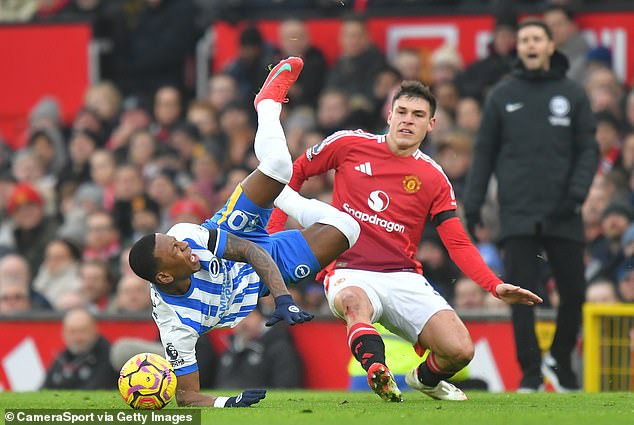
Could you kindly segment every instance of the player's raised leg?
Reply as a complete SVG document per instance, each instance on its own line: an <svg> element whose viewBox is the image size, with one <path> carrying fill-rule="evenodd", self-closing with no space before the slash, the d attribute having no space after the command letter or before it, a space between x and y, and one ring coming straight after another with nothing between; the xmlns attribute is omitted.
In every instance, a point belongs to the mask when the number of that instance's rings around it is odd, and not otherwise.
<svg viewBox="0 0 634 425"><path fill-rule="evenodd" d="M285 101L289 89L297 79L303 67L303 60L298 57L290 57L281 61L273 68L260 91L256 96L254 103L258 117L258 125L254 145L255 154L260 163L257 169L246 178L241 184L244 194L256 205L267 208L271 206L274 200L289 181L292 174L292 159L288 150L285 136L280 121L280 116L282 105Z"/></svg>
<svg viewBox="0 0 634 425"><path fill-rule="evenodd" d="M434 314L425 325L418 338L419 344L424 347L428 347L431 351L425 361L406 375L406 381L407 385L435 399L457 401L468 400L463 391L446 381L470 362L474 354L474 347L470 336L466 328L453 310L441 310Z"/></svg>

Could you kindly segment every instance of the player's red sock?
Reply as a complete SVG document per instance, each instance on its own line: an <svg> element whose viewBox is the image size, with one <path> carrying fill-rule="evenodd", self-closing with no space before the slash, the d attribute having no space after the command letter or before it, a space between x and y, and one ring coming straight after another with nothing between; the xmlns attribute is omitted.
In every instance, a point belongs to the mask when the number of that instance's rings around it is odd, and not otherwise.
<svg viewBox="0 0 634 425"><path fill-rule="evenodd" d="M372 364L377 363L385 364L385 347L382 338L373 326L367 323L359 323L352 326L348 333L348 343L353 355L361 364L363 368L367 371Z"/></svg>
<svg viewBox="0 0 634 425"><path fill-rule="evenodd" d="M418 370L418 378L420 382L429 387L435 387L441 380L445 380L453 376L455 372L442 371L438 364L434 353L430 351L430 353L424 362L419 365Z"/></svg>

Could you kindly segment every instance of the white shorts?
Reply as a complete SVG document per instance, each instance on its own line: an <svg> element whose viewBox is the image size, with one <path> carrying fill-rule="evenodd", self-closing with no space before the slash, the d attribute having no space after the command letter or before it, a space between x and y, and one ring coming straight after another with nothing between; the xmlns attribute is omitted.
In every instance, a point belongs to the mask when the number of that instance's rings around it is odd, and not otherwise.
<svg viewBox="0 0 634 425"><path fill-rule="evenodd" d="M428 282L422 275L411 272L379 272L351 269L337 269L325 279L326 295L331 311L337 316L342 318L336 311L334 304L335 297L341 289L352 286L360 288L366 293L373 307L372 323L378 322L391 332L414 344L418 341L418 336L429 319L437 312L443 310L454 310L447 302Z"/></svg>

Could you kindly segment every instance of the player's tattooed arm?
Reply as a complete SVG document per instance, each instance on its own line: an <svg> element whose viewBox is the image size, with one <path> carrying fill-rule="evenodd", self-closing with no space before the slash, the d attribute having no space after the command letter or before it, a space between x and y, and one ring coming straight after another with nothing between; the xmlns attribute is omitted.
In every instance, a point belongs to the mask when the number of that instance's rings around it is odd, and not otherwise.
<svg viewBox="0 0 634 425"><path fill-rule="evenodd" d="M254 243L243 239L229 233L227 233L227 239L224 251L223 258L236 261L249 263L269 289L273 297L289 294L278 267L270 255L266 250Z"/></svg>

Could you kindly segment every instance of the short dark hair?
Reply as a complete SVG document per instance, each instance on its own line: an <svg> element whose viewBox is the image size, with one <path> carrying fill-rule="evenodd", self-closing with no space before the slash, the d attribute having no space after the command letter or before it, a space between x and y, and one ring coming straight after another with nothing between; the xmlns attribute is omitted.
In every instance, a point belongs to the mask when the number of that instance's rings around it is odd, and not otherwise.
<svg viewBox="0 0 634 425"><path fill-rule="evenodd" d="M524 28L531 26L535 26L543 29L545 32L549 40L553 40L553 36L552 32L548 26L547 26L543 20L536 18L529 18L524 20L519 24L518 28L518 32Z"/></svg>
<svg viewBox="0 0 634 425"><path fill-rule="evenodd" d="M430 105L430 113L433 118L435 114L437 103L436 99L429 87L416 80L409 80L407 81L403 81L397 91L394 95L392 101L392 106L400 97L419 98L427 100Z"/></svg>
<svg viewBox="0 0 634 425"><path fill-rule="evenodd" d="M156 241L156 234L152 233L144 236L137 241L132 247L129 254L129 261L131 269L140 277L155 284L156 282L156 275L160 266L160 262L158 258L154 256L154 253Z"/></svg>

